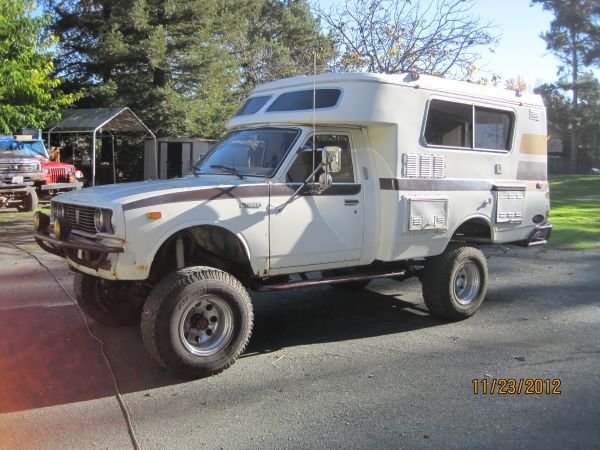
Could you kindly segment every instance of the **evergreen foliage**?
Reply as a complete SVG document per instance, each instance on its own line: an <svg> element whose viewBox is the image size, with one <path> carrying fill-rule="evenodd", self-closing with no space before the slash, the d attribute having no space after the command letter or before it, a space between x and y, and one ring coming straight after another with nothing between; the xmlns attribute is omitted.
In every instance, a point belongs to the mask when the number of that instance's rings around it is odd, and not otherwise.
<svg viewBox="0 0 600 450"><path fill-rule="evenodd" d="M132 0L50 0L49 5L53 17L52 28L61 39L57 72L67 80L65 87L70 91L82 90L84 94L79 107L130 106L158 136L187 136L218 137L223 133L226 120L235 112L243 98L256 84L282 77L310 72L312 65L312 55L316 50L323 56L330 43L320 32L305 0Z"/></svg>
<svg viewBox="0 0 600 450"><path fill-rule="evenodd" d="M579 152L581 148L588 157L597 150L599 130L598 125L600 114L598 83L590 73L585 68L598 60L598 38L600 34L600 6L596 0L531 0L535 3L541 4L544 9L553 13L554 17L550 24L550 30L542 35L548 48L562 63L558 72L559 80L556 84L541 86L540 91L547 100L551 123L563 131L568 138L573 171L576 171L577 164L580 159ZM570 104L567 103L564 93L570 91Z"/></svg>

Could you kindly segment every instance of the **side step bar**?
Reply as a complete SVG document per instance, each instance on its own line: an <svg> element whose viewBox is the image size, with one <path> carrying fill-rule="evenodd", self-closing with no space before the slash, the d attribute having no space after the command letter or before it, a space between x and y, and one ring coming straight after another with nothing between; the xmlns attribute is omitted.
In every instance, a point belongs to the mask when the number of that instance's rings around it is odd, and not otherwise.
<svg viewBox="0 0 600 450"><path fill-rule="evenodd" d="M261 285L258 289L258 291L277 291L312 286L325 285L357 281L376 279L381 278L406 277L407 271L402 269L401 271L372 273L367 273L360 275L348 275L310 280L302 280L283 282L285 283L267 284Z"/></svg>

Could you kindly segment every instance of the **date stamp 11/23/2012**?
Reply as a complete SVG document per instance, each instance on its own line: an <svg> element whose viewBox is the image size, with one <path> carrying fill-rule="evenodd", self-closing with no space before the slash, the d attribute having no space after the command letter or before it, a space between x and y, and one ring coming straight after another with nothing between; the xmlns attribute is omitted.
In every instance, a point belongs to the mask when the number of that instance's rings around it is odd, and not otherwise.
<svg viewBox="0 0 600 450"><path fill-rule="evenodd" d="M473 395L479 395L561 395L561 380L557 378L474 378L472 381Z"/></svg>

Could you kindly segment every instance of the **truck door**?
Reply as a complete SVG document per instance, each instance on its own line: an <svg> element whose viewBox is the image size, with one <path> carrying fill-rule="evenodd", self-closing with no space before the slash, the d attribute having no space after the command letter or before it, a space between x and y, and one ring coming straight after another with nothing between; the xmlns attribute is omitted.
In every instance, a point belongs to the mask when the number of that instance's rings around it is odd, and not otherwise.
<svg viewBox="0 0 600 450"><path fill-rule="evenodd" d="M357 181L350 133L317 133L316 148L327 146L339 146L342 150L341 158L342 166L341 171L332 175L334 183L322 193L317 193L318 183L311 184L279 212L276 207L284 203L301 185L313 171L313 152L301 149L312 149L312 135L304 142L287 172L283 183L274 184L271 189L270 230L270 269L296 268L300 271L305 270L319 270L316 266L342 262L341 266L357 263L360 259L363 245L364 221L364 191ZM320 153L315 153L315 166L320 162Z"/></svg>

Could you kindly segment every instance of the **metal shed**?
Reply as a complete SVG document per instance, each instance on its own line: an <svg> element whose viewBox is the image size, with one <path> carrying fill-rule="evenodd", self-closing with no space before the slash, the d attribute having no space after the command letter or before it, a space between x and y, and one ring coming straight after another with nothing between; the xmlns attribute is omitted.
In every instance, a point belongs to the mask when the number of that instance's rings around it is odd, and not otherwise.
<svg viewBox="0 0 600 450"><path fill-rule="evenodd" d="M193 165L214 146L217 141L211 139L193 138L164 137L154 141L149 138L145 141L144 170L144 178L169 179L167 178L181 177L192 173Z"/></svg>
<svg viewBox="0 0 600 450"><path fill-rule="evenodd" d="M62 119L58 122L50 127L48 131L48 145L50 145L50 139L52 134L79 134L92 133L92 185L95 185L96 177L96 137L98 133L120 134L139 133L150 137L154 144L154 157L156 161L156 137L148 127L127 107L112 108L72 109L62 111ZM113 153L113 169L114 167L114 151Z"/></svg>

